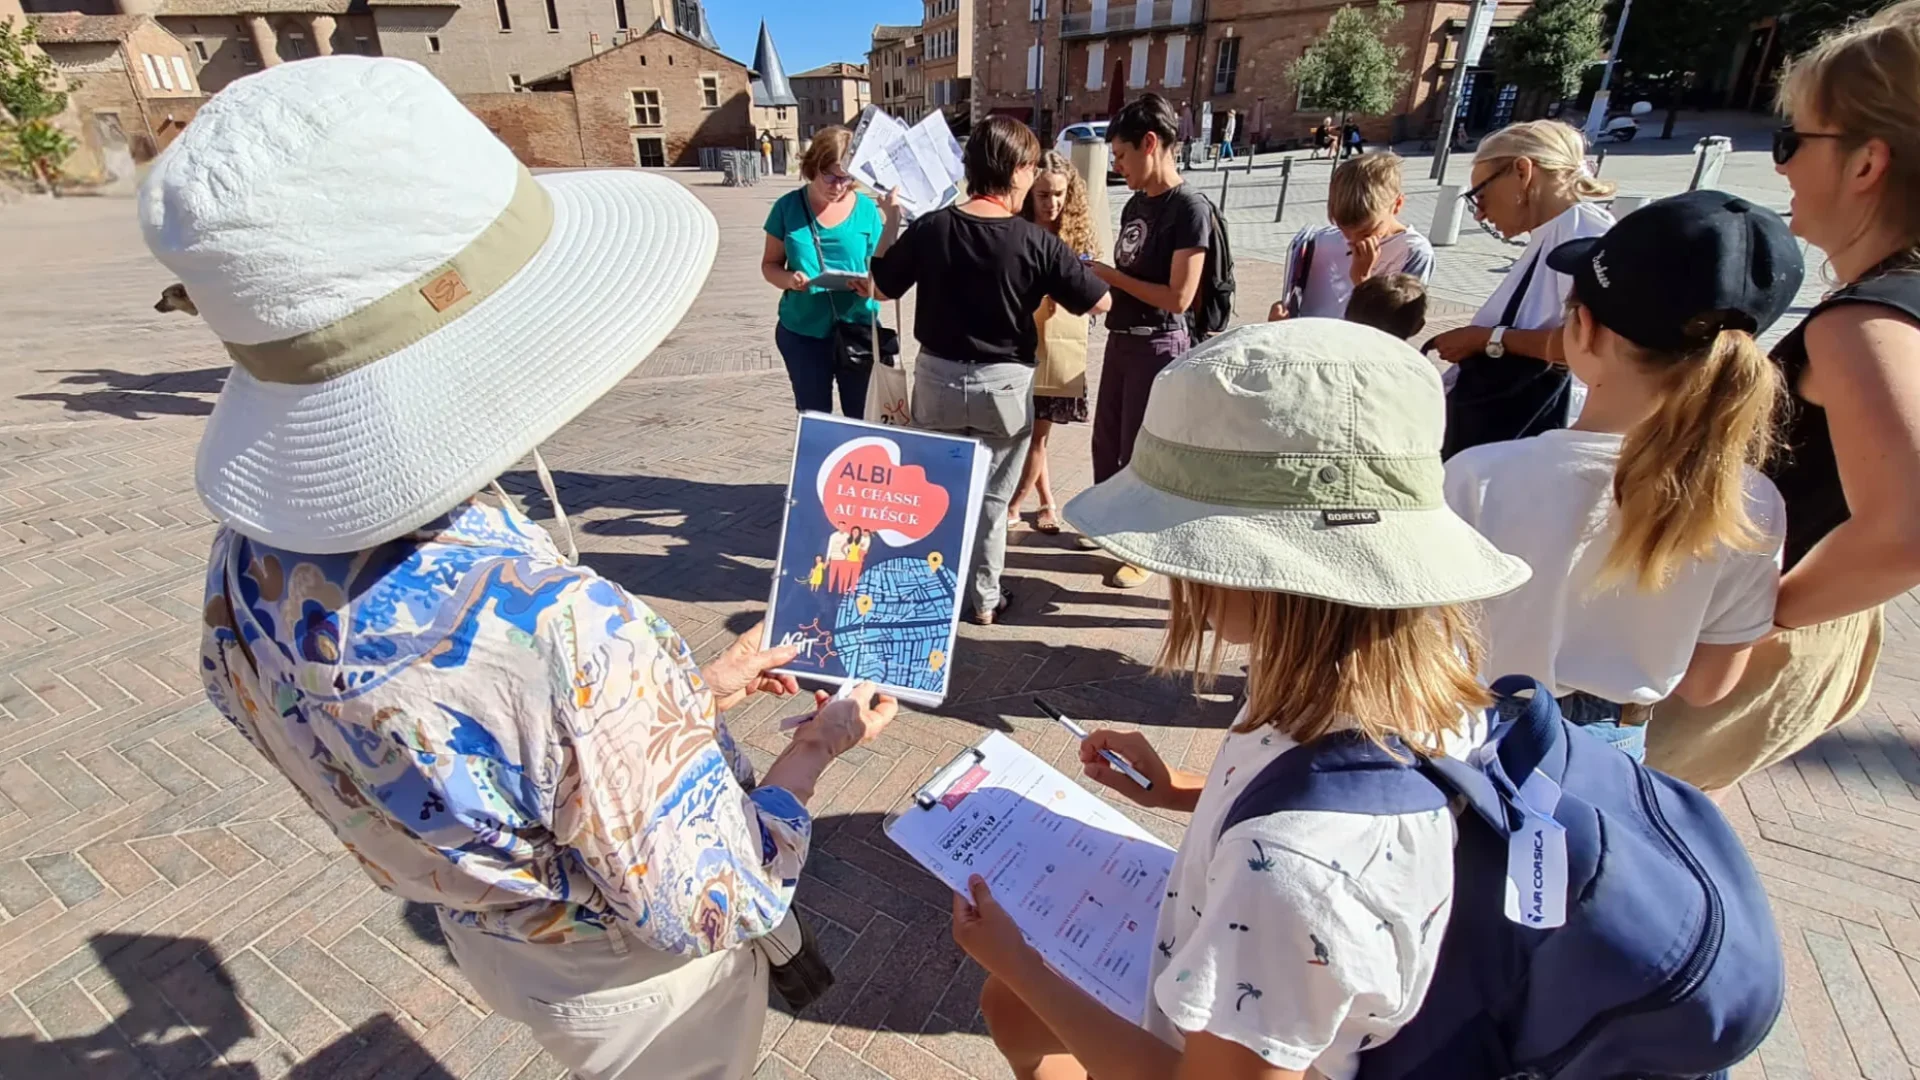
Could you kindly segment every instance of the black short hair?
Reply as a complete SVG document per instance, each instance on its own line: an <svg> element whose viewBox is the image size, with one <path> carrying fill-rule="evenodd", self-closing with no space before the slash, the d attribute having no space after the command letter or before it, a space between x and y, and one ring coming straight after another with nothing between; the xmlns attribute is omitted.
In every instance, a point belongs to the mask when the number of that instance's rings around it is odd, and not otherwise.
<svg viewBox="0 0 1920 1080"><path fill-rule="evenodd" d="M1376 328L1401 339L1412 338L1423 331L1426 321L1427 291L1420 279L1410 274L1400 273L1368 278L1355 287L1345 314L1345 320Z"/></svg>
<svg viewBox="0 0 1920 1080"><path fill-rule="evenodd" d="M1161 149L1170 153L1177 136L1178 120L1172 105L1158 94L1148 93L1126 104L1112 119L1108 128L1108 141L1122 140L1136 147L1143 147L1148 132L1158 136Z"/></svg>
<svg viewBox="0 0 1920 1080"><path fill-rule="evenodd" d="M1013 118L1002 115L989 117L972 131L964 151L964 176L970 195L1004 194L1012 190L1014 174L1020 167L1038 165L1042 150L1039 140L1026 124Z"/></svg>

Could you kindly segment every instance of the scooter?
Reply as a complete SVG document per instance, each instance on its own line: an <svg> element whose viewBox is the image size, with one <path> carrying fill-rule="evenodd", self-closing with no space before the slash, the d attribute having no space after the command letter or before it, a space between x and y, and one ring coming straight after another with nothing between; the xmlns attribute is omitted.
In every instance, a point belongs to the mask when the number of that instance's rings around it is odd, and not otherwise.
<svg viewBox="0 0 1920 1080"><path fill-rule="evenodd" d="M1649 102L1641 101L1633 104L1626 114L1617 114L1607 119L1600 133L1604 137L1610 138L1618 142L1627 142L1635 138L1639 129L1637 118L1651 113L1652 107Z"/></svg>

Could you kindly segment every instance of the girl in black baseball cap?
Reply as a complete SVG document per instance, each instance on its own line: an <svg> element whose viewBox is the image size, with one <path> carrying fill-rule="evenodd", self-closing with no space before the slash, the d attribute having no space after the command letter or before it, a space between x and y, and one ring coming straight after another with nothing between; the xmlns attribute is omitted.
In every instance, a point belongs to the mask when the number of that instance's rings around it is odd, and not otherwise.
<svg viewBox="0 0 1920 1080"><path fill-rule="evenodd" d="M1695 705L1722 698L1740 678L1753 643L1771 631L1785 523L1781 496L1759 469L1773 446L1775 414L1784 393L1781 375L1753 339L1787 309L1804 276L1798 246L1777 214L1725 193L1701 191L1656 201L1620 221L1604 235L1567 242L1550 253L1547 265L1573 279L1562 343L1571 372L1590 387L1587 403L1573 428L1464 450L1447 464L1447 501L1501 550L1527 560L1535 574L1523 588L1486 604L1487 677L1526 673L1552 688L1568 717L1638 758L1644 756L1646 708L1671 695Z"/></svg>

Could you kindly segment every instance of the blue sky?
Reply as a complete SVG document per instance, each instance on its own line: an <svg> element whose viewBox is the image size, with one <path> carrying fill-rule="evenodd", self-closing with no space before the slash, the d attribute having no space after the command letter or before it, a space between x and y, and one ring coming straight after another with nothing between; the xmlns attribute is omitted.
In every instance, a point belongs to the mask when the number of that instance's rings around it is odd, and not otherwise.
<svg viewBox="0 0 1920 1080"><path fill-rule="evenodd" d="M872 26L877 23L911 24L920 22L923 4L918 0L788 0L779 4L770 0L705 0L708 18L722 51L746 64L751 62L760 20L766 19L785 69L790 75L833 61L864 63Z"/></svg>

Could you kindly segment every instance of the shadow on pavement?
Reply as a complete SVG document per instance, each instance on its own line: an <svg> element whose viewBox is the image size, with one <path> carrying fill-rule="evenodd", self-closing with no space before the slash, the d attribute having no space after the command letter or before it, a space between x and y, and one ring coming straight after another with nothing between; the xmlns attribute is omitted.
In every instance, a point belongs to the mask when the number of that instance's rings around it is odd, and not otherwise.
<svg viewBox="0 0 1920 1080"><path fill-rule="evenodd" d="M771 562L778 544L785 492L784 485L710 483L673 478L560 471L553 474L556 493L581 535L609 537L658 537L676 541L660 552L594 551L583 556L583 561L637 595L688 602L761 601L769 594L770 570L749 560ZM549 523L553 511L534 471L519 470L502 475L500 485L520 500L531 516ZM589 511L604 509L626 511L612 517L600 513L583 522Z"/></svg>
<svg viewBox="0 0 1920 1080"><path fill-rule="evenodd" d="M209 416L229 368L223 366L182 372L135 373L106 369L73 370L59 381L61 385L97 386L102 388L73 393L52 391L17 395L17 400L59 402L68 412L99 412L134 421L167 416Z"/></svg>
<svg viewBox="0 0 1920 1080"><path fill-rule="evenodd" d="M287 1053L274 1034L260 1030L242 1004L242 991L205 940L157 935L99 934L89 941L96 958L129 1003L125 1011L91 1033L64 1035L51 1040L14 1036L0 1038L0 1076L37 1078L126 1076L193 1077L209 1080L259 1080L264 1074L253 1061L228 1062L225 1058L251 1040L271 1052ZM297 1080L324 1080L381 1073L425 1080L455 1080L393 1015L383 1014L371 1018L283 1072L285 1060L273 1072ZM72 983L47 995L82 992ZM185 958L167 968L168 959Z"/></svg>

